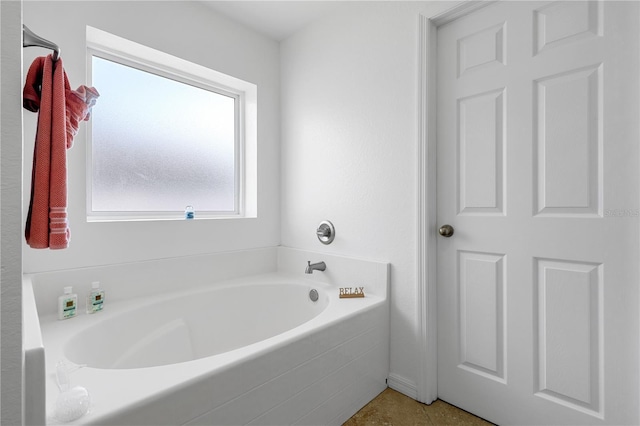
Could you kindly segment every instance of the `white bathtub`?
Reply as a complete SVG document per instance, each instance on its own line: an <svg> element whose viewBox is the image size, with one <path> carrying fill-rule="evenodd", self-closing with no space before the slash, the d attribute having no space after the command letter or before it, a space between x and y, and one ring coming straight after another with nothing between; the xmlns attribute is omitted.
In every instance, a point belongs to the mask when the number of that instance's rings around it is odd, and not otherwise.
<svg viewBox="0 0 640 426"><path fill-rule="evenodd" d="M109 291L104 312L59 322L53 314L40 316L40 322L46 357L46 395L49 424L53 404L59 393L53 373L59 360L88 365L71 375L72 384L87 387L92 399L91 410L75 424L166 425L228 425L341 424L374 396L385 388L388 369L388 303L386 291L373 290L361 299L339 299L337 285L310 280L303 274L292 274L279 271L226 280L177 292L166 292L148 297L109 302ZM315 303L308 298L311 289L317 289L319 297ZM311 278L331 279L316 272Z"/></svg>
<svg viewBox="0 0 640 426"><path fill-rule="evenodd" d="M329 306L328 290L321 287L319 299L315 302L311 301L309 294L316 284L297 281L275 276L245 278L240 281L220 283L213 287L206 287L186 294L168 294L145 301L144 306L125 307L119 306L117 311L109 310L103 315L84 316L70 325L55 321L43 327L45 334L51 333L51 338L57 343L63 343L62 349L65 358L75 363L98 369L131 369L152 367L197 360L232 351L261 342L295 328L316 317ZM69 339L60 335L68 333L72 329L72 334Z"/></svg>

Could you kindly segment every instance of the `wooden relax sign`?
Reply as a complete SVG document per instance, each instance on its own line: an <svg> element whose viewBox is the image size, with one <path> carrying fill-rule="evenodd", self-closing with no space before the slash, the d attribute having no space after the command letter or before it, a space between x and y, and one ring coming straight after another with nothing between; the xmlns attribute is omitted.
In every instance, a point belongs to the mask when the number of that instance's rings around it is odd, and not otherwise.
<svg viewBox="0 0 640 426"><path fill-rule="evenodd" d="M339 294L339 298L360 298L365 297L364 291L364 287L347 287L345 288L339 288L340 293Z"/></svg>

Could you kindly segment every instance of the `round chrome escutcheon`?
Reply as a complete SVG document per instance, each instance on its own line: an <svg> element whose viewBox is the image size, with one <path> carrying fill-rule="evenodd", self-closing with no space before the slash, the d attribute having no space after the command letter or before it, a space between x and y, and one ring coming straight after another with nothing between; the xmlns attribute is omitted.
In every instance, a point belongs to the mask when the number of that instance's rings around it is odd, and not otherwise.
<svg viewBox="0 0 640 426"><path fill-rule="evenodd" d="M315 289L311 289L309 293L309 297L311 301L315 302L318 300L319 296L318 291Z"/></svg>

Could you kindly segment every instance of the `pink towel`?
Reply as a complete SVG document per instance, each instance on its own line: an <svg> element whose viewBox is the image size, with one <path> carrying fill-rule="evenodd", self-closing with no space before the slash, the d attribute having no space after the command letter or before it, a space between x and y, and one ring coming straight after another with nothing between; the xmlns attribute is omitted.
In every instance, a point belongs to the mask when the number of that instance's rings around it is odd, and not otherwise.
<svg viewBox="0 0 640 426"><path fill-rule="evenodd" d="M67 218L67 191L66 150L71 147L80 121L88 120L90 110L99 95L95 89L83 86L76 91L71 91L61 58L54 63L50 54L46 57L37 57L29 69L23 93L23 107L34 112L39 111L32 172L31 197L25 231L26 242L33 248L62 249L68 247L70 235Z"/></svg>

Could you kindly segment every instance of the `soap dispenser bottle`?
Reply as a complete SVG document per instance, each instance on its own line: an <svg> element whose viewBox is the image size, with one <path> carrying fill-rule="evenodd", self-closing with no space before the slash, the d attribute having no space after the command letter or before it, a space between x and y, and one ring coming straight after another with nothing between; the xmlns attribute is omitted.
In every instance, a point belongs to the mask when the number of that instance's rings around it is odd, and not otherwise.
<svg viewBox="0 0 640 426"><path fill-rule="evenodd" d="M58 298L58 319L61 320L68 319L76 316L77 312L77 294L72 293L72 287L67 285L64 289L64 294Z"/></svg>
<svg viewBox="0 0 640 426"><path fill-rule="evenodd" d="M98 312L102 310L105 296L104 290L100 288L100 282L93 282L91 292L87 295L86 304L86 313L91 314Z"/></svg>

